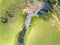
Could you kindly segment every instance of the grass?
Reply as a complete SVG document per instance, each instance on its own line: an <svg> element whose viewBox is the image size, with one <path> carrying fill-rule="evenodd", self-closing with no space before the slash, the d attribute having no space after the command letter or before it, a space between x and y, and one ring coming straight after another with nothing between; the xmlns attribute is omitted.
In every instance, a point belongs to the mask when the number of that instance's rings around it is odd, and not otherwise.
<svg viewBox="0 0 60 45"><path fill-rule="evenodd" d="M1 0L1 2L0 5L1 7L0 7L0 18L3 16L5 16L6 11L9 10L11 13L13 13L15 20L13 20L9 18L8 23L4 24L1 22L1 19L0 19L0 45L16 45L17 42L17 37L18 35L17 35L21 31L24 25L24 20L25 20L25 17L22 15L22 11L26 7L22 0L16 1L16 4L13 4L14 1L16 0ZM26 15L25 13L24 15ZM11 26L9 26L11 24ZM19 7L19 6L21 6ZM22 7L20 8L20 7Z"/></svg>
<svg viewBox="0 0 60 45"><path fill-rule="evenodd" d="M30 25L29 29L27 31L25 37L24 43L25 45L60 45L60 31L59 31L59 28L57 26L52 26L53 21L52 22L50 20L53 19L53 17L49 17L52 16L51 14L48 13L48 14L41 15L39 17L33 17L31 25ZM47 20L42 17L48 16L49 18L47 18ZM50 16L49 16L50 15Z"/></svg>

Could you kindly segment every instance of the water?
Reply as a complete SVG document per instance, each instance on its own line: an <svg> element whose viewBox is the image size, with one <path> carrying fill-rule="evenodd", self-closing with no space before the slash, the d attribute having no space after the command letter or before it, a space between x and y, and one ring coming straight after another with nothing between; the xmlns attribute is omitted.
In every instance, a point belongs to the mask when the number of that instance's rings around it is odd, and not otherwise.
<svg viewBox="0 0 60 45"><path fill-rule="evenodd" d="M44 2L44 5L42 9L38 11L37 15L44 14L50 12L51 12L51 4L48 2Z"/></svg>
<svg viewBox="0 0 60 45"><path fill-rule="evenodd" d="M29 27L30 26L32 17L36 16L37 17L40 15L38 14L43 14L51 10L50 4L48 2L44 2L44 6L40 11L39 9L38 13L36 12L28 13L28 14L25 21L25 25L23 29L20 33L20 36L18 40L19 40L18 43L18 45L24 45L24 38L26 31Z"/></svg>
<svg viewBox="0 0 60 45"><path fill-rule="evenodd" d="M31 24L31 20L33 16L37 16L38 17L37 13L33 12L31 13L29 13L26 20L25 19L25 23L26 29L28 29L30 24Z"/></svg>
<svg viewBox="0 0 60 45"><path fill-rule="evenodd" d="M18 40L18 45L24 45L24 41L23 43L24 40L24 38L27 28L28 30L30 23L31 25L31 20L33 16L37 16L38 17L37 13L33 12L31 13L29 13L26 18L25 23L25 25L23 29L20 33L19 40L18 38L19 42Z"/></svg>

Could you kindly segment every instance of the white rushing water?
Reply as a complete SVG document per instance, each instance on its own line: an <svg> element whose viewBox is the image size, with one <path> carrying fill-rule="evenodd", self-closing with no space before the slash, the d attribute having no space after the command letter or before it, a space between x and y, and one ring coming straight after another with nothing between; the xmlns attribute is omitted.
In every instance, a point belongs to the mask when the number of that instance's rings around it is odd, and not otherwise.
<svg viewBox="0 0 60 45"><path fill-rule="evenodd" d="M28 30L30 23L31 25L31 20L33 16L37 16L38 17L37 13L33 12L32 13L28 13L27 18L25 21L26 30L27 28Z"/></svg>

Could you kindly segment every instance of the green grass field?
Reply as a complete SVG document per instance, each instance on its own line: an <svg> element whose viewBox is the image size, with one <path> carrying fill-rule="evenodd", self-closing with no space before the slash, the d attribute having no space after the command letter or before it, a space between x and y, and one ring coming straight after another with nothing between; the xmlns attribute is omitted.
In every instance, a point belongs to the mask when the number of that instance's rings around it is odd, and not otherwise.
<svg viewBox="0 0 60 45"><path fill-rule="evenodd" d="M27 29L26 34L24 37L24 45L60 45L60 11L59 7L58 9L56 5L52 4L53 10L52 8L53 12L48 13L44 14L42 14L38 17L34 17L32 18L30 27ZM14 0L0 0L0 45L17 45L18 40L18 36L19 36L21 30L23 29L25 21L27 14L25 13L26 14L22 14L23 8L24 10L26 6L24 2L25 1L19 0L20 1ZM9 18L8 16L8 22L4 24L4 23L1 22L1 17L4 17L6 15L6 11L8 11L13 14L13 18ZM52 15L54 13L56 13L57 14L58 22L56 21L54 22L55 19L54 19ZM49 0L52 2L54 2L54 0ZM33 2L33 0L29 0L32 2Z"/></svg>

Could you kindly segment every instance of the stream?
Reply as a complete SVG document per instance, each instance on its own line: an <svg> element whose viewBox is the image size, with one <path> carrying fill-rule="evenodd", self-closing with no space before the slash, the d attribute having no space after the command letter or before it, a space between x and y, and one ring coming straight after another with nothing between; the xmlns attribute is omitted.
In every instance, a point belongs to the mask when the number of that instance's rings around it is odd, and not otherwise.
<svg viewBox="0 0 60 45"><path fill-rule="evenodd" d="M20 35L18 45L23 45L24 42L23 42L26 31L29 27L30 23L31 25L31 20L33 16L37 16L38 17L37 13L33 12L31 14L30 12L27 16L26 20L25 21L25 25L23 29L20 33Z"/></svg>
<svg viewBox="0 0 60 45"><path fill-rule="evenodd" d="M28 14L25 21L25 25L21 32L20 31L20 35L18 41L18 45L24 45L24 38L26 31L29 27L30 23L31 25L31 20L33 16L36 16L37 17L41 14L47 13L47 12L51 11L51 6L49 2L44 2L44 4L41 10L40 8L38 12L31 11L33 12L29 13Z"/></svg>

